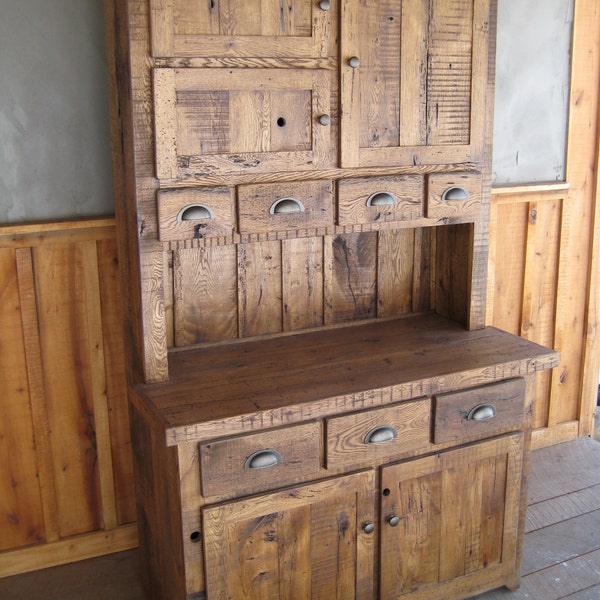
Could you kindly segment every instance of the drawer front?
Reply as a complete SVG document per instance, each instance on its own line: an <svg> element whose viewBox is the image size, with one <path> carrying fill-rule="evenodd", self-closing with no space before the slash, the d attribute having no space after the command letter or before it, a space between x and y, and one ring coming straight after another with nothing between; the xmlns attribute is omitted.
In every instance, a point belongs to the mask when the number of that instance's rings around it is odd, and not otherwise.
<svg viewBox="0 0 600 600"><path fill-rule="evenodd" d="M241 235L278 231L323 228L333 225L333 184L329 181L305 181L280 184L263 184L243 185L238 188L239 218L239 227Z"/></svg>
<svg viewBox="0 0 600 600"><path fill-rule="evenodd" d="M320 473L321 439L319 422L312 422L297 426L232 438L208 442L200 445L201 480L203 494L207 497L215 496L231 498L250 493L278 488L284 485L299 483L318 477Z"/></svg>
<svg viewBox="0 0 600 600"><path fill-rule="evenodd" d="M161 190L157 194L159 229L159 241L188 240L219 236L232 236L235 228L235 215L233 193L233 189L228 187L217 187L203 189Z"/></svg>
<svg viewBox="0 0 600 600"><path fill-rule="evenodd" d="M425 448L430 445L430 423L431 405L429 398L405 402L395 405L327 419L327 468L334 468L360 465L362 463L374 464L396 458L418 449Z"/></svg>
<svg viewBox="0 0 600 600"><path fill-rule="evenodd" d="M434 428L433 439L436 444L449 442L479 439L491 436L522 425L524 417L525 381L522 377L486 386L434 396Z"/></svg>
<svg viewBox="0 0 600 600"><path fill-rule="evenodd" d="M449 174L430 174L427 179L427 218L442 218L472 216L476 216L480 213L482 193L481 188L482 183L481 175L474 173L453 173Z"/></svg>
<svg viewBox="0 0 600 600"><path fill-rule="evenodd" d="M423 214L424 181L422 177L417 175L410 176L380 177L340 180L338 184L338 225L344 225L395 222L411 220L421 218Z"/></svg>

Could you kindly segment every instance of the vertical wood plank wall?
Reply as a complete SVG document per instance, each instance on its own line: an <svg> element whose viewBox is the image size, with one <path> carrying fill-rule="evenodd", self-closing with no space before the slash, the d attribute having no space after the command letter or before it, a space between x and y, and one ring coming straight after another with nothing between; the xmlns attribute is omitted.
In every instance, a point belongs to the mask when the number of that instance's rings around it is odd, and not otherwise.
<svg viewBox="0 0 600 600"><path fill-rule="evenodd" d="M0 227L0 515L0 577L135 547L137 543L121 325L114 221L108 218L89 221ZM599 165L600 9L595 0L576 0L572 82L566 183L494 189L491 211L491 235L487 322L561 351L560 367L539 375L534 418L534 445L540 447L591 433L600 365L598 322L600 283L600 216L598 212Z"/></svg>
<svg viewBox="0 0 600 600"><path fill-rule="evenodd" d="M121 316L118 285L115 229L113 219L50 224L0 227L0 515L0 577L136 546L137 540Z"/></svg>
<svg viewBox="0 0 600 600"><path fill-rule="evenodd" d="M557 349L561 355L559 368L538 375L534 421L533 447L539 447L590 434L592 430L600 369L600 343L598 336L600 281L600 263L598 249L600 238L599 192L600 6L592 0L575 0L570 100L565 183L495 189L492 194L490 253L487 305L487 323Z"/></svg>

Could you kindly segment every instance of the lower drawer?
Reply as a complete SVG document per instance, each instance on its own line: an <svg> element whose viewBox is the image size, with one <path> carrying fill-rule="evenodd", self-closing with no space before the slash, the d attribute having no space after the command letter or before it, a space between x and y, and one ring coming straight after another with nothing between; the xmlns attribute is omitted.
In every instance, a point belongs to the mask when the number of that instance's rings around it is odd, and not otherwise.
<svg viewBox="0 0 600 600"><path fill-rule="evenodd" d="M437 444L459 441L480 439L505 432L521 425L524 419L525 379L517 378L485 386L447 393L434 396L434 424L433 441Z"/></svg>
<svg viewBox="0 0 600 600"><path fill-rule="evenodd" d="M399 458L405 454L428 446L430 442L430 420L431 406L430 399L426 398L328 419L326 423L327 431L327 468L352 467L366 463L370 464Z"/></svg>
<svg viewBox="0 0 600 600"><path fill-rule="evenodd" d="M314 479L320 475L321 465L321 445L320 424L316 422L308 422L300 425L214 441L203 444L199 447L201 470L202 493L206 497L216 496L230 498L255 492L269 490Z"/></svg>

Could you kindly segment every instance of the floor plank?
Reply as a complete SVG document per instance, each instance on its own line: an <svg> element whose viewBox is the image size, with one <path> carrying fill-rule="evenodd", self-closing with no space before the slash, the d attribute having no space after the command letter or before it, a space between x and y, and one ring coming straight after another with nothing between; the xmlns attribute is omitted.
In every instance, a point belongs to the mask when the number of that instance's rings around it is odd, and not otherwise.
<svg viewBox="0 0 600 600"><path fill-rule="evenodd" d="M579 515L585 514L600 509L600 485L591 487L534 504L528 505L526 521L526 532L528 533L560 522Z"/></svg>

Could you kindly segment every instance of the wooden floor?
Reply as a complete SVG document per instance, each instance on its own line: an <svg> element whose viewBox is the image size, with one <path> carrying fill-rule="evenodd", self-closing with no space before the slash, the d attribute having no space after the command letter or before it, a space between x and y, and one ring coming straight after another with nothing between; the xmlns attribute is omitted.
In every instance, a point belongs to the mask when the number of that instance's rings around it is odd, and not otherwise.
<svg viewBox="0 0 600 600"><path fill-rule="evenodd" d="M477 596L477 600L600 600L600 442L585 437L575 441L535 451L532 457L532 463L521 587L515 593L502 589ZM138 552L134 550L23 575L0 579L0 599L5 600L140 600L144 598L139 581Z"/></svg>

